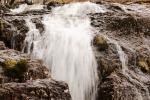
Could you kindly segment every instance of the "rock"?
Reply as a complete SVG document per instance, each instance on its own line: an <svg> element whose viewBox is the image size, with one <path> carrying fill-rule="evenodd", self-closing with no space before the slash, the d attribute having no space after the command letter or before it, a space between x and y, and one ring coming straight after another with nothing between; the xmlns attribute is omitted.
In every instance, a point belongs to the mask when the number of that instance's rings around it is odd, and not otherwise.
<svg viewBox="0 0 150 100"><path fill-rule="evenodd" d="M93 49L97 60L98 68L99 83L98 87L97 98L96 100L137 100L141 98L145 100L149 100L150 86L150 59L149 61L150 55L150 33L150 23L149 19L150 17L149 15L150 7L146 5L142 5L136 4L135 8L137 9L133 10L132 8L134 4L128 5L115 4L115 3L111 4L104 2L106 3L101 3L101 5L106 5L104 6L110 10L108 12L102 13L89 14L89 15L91 19L91 25L97 30L96 34L100 36L105 36L108 40L105 42L100 42L104 39L99 38L94 40L94 45ZM98 44L105 44L103 43L107 43L107 48L100 50L98 49L99 45ZM139 11L143 12L139 14L138 8L140 6L145 8ZM97 46L95 41L99 40L101 41L97 43L97 44ZM124 10L124 7L129 9ZM147 13L144 13L146 11L145 9L147 9Z"/></svg>
<svg viewBox="0 0 150 100"><path fill-rule="evenodd" d="M29 100L31 99L36 100L34 99L39 100L53 100L51 99L58 100L71 100L71 97L69 93L64 91L68 90L68 87L66 83L62 82L58 82L51 79L36 79L38 80L31 81L24 83L10 83L0 84L0 99L3 100L11 100L9 99L18 100L22 99L25 100Z"/></svg>
<svg viewBox="0 0 150 100"><path fill-rule="evenodd" d="M34 18L32 19L31 19L33 23L35 23L37 30L38 28L40 33L44 32L44 26L41 21L42 20L38 18Z"/></svg>
<svg viewBox="0 0 150 100"><path fill-rule="evenodd" d="M6 49L4 42L0 41L0 50L2 50Z"/></svg>
<svg viewBox="0 0 150 100"><path fill-rule="evenodd" d="M21 77L22 78L24 74L27 70L28 69L27 66L27 61L23 59L22 59L18 61L11 59L12 60L8 59L6 61L2 63L2 66L4 71L4 75L9 77L16 78L17 78L20 83L22 81Z"/></svg>
<svg viewBox="0 0 150 100"><path fill-rule="evenodd" d="M0 4L1 14L5 13L9 13L10 12L9 8L8 8L4 5Z"/></svg>
<svg viewBox="0 0 150 100"><path fill-rule="evenodd" d="M25 3L29 4L27 5L32 5L33 3L33 1L31 0L25 0Z"/></svg>
<svg viewBox="0 0 150 100"><path fill-rule="evenodd" d="M11 21L11 22L15 28L17 28L18 31L16 32L20 34L14 34L13 36L13 40L15 40L14 43L14 47L12 47L16 50L17 50L21 51L23 47L24 40L26 36L26 34L29 30L29 29L26 25L25 20L19 19L15 19Z"/></svg>
<svg viewBox="0 0 150 100"><path fill-rule="evenodd" d="M2 76L6 76L2 78L4 83L13 82L25 82L29 80L42 79L46 78L50 78L51 77L50 74L49 70L44 66L42 65L42 61L38 60L33 60L28 57L28 56L23 54L19 52L14 50L8 50L10 49L6 50L2 50L0 51L1 57L0 64L3 69Z"/></svg>
<svg viewBox="0 0 150 100"><path fill-rule="evenodd" d="M51 10L53 6L54 7L61 6L64 4L56 1L52 1L47 4L47 9Z"/></svg>
<svg viewBox="0 0 150 100"><path fill-rule="evenodd" d="M96 37L95 35L94 41L94 45L98 47L100 51L101 50L106 50L108 47L107 41L103 36L97 35Z"/></svg>
<svg viewBox="0 0 150 100"><path fill-rule="evenodd" d="M29 30L27 26L26 25L25 21L21 19L17 18L19 19L15 18L16 19L12 18L8 18L7 20L5 19L1 19L2 24L1 22L1 24L0 41L3 41L6 45L6 47L11 48L15 48L13 49L19 50L21 51L23 47L23 44L26 34L28 31Z"/></svg>
<svg viewBox="0 0 150 100"><path fill-rule="evenodd" d="M43 65L42 61L38 60L30 60L30 62L29 60L27 64L28 68L28 69L26 73L24 74L23 81L32 80L40 79L51 78L50 71L46 68L47 67Z"/></svg>
<svg viewBox="0 0 150 100"><path fill-rule="evenodd" d="M50 99L59 100L71 100L71 97L69 91L68 86L66 83L58 81L52 79L50 75L50 71L44 66L42 61L40 60L35 59L31 59L28 55L12 49L7 49L3 50L0 50L0 99L3 100L8 100L12 99L14 100L27 99L25 100L33 99L42 100L52 100Z"/></svg>

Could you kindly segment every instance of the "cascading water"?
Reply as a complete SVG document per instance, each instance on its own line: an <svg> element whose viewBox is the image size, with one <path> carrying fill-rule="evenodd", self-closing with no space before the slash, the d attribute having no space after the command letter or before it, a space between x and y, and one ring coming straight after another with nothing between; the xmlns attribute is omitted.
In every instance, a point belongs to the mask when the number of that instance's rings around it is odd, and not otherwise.
<svg viewBox="0 0 150 100"><path fill-rule="evenodd" d="M35 27L35 25L31 22L30 17L26 19L26 22L29 27L30 31L27 34L27 36L25 40L25 45L26 43L28 47L27 51L34 57L41 59L45 62L45 64L49 66L49 68L51 71L52 77L55 79L64 81L68 83L71 95L73 100L94 100L96 90L97 82L96 82L98 78L97 75L97 64L92 50L91 43L93 37L93 33L92 28L90 24L90 20L86 14L96 12L104 12L103 8L95 4L88 2L84 2L86 3L78 3L68 4L61 7L57 7L52 9L52 13L47 15L43 15L43 21L42 21L45 27L45 29L44 33L39 33ZM32 53L30 52L31 48L33 49Z"/></svg>

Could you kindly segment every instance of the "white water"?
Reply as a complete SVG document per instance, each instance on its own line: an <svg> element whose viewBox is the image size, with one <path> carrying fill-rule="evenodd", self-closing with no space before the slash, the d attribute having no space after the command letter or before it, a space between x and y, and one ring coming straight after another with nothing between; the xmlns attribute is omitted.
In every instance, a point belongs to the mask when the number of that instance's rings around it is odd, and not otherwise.
<svg viewBox="0 0 150 100"><path fill-rule="evenodd" d="M40 35L38 28L37 30L36 27L34 23L33 24L30 17L25 19L26 23L26 24L29 28L29 30L27 34L26 32L26 37L24 41L24 45L23 50L24 52L26 48L28 50L26 50L28 54L31 54L31 49L33 45L33 43L40 41L41 37L41 33ZM24 47L27 46L27 48Z"/></svg>
<svg viewBox="0 0 150 100"><path fill-rule="evenodd" d="M19 6L19 7L15 9L11 9L10 8L11 12L16 13L20 13L25 11L34 10L39 10L43 9L44 5L36 5L38 4L32 5L22 4L20 5Z"/></svg>
<svg viewBox="0 0 150 100"><path fill-rule="evenodd" d="M94 12L105 12L104 8L101 7L89 2L84 2L86 3L78 3L68 4L61 7L57 7L53 9L51 14L45 15L43 17L43 21L42 21L45 27L45 32L40 34L33 23L31 22L30 17L26 19L27 26L29 26L29 31L25 40L25 44L28 43L28 48L27 52L32 54L32 57L35 57L43 60L47 66L48 65L50 70L51 70L52 77L57 80L61 80L67 82L69 86L70 92L73 100L94 100L95 96L96 89L98 76L97 75L97 65L94 54L93 53L91 45L91 42L93 38L93 33L92 28L90 25L90 20L86 15L86 14ZM33 51L32 53L30 52L32 45L33 43Z"/></svg>

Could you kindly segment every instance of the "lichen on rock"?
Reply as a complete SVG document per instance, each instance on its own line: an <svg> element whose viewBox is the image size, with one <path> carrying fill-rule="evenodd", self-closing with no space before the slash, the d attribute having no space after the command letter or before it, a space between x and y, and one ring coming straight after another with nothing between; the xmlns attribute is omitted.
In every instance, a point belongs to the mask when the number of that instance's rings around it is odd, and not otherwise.
<svg viewBox="0 0 150 100"><path fill-rule="evenodd" d="M106 50L108 47L107 39L100 35L96 35L94 39L94 45L98 47L99 50Z"/></svg>
<svg viewBox="0 0 150 100"><path fill-rule="evenodd" d="M7 59L6 61L2 63L2 65L4 72L5 75L12 78L17 78L21 83L21 80L23 76L23 75L27 70L27 61L24 59L20 59L19 61L12 59Z"/></svg>

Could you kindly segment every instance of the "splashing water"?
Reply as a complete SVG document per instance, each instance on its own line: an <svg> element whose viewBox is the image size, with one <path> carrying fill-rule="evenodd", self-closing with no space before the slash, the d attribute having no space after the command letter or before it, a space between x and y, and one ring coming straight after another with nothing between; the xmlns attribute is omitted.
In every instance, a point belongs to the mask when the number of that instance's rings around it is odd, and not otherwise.
<svg viewBox="0 0 150 100"><path fill-rule="evenodd" d="M90 24L90 20L86 15L86 14L94 12L105 12L103 8L95 4L88 2L84 2L86 3L78 3L68 4L61 7L57 7L53 9L51 14L45 15L43 17L43 21L42 21L45 27L45 32L40 34L37 30L35 26L31 21L29 17L26 21L26 22L29 27L30 31L27 34L27 36L24 43L28 43L28 53L30 53L30 49L33 47L32 57L35 57L41 59L48 65L50 70L51 70L52 77L55 79L64 81L68 83L71 95L73 100L94 100L96 89L98 76L97 78L97 65L96 60L93 53L91 45L91 41L93 38L93 33L92 28Z"/></svg>
<svg viewBox="0 0 150 100"><path fill-rule="evenodd" d="M24 46L22 51L24 52L28 52L26 53L31 54L31 52L33 45L34 42L38 42L40 39L41 34L40 33L38 29L36 29L36 27L34 23L33 24L30 17L25 19L26 23L29 28L29 30L27 34L26 32L26 37L24 41Z"/></svg>

